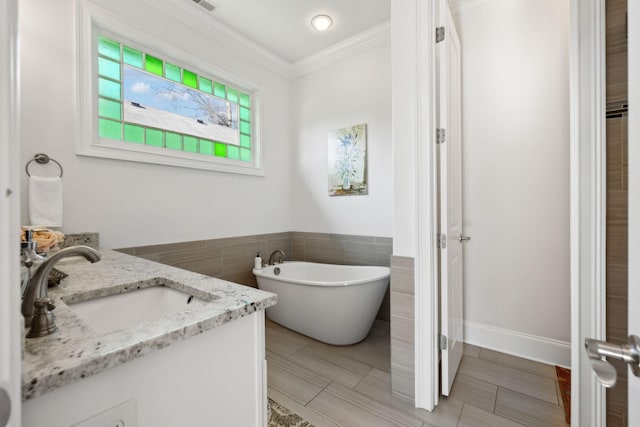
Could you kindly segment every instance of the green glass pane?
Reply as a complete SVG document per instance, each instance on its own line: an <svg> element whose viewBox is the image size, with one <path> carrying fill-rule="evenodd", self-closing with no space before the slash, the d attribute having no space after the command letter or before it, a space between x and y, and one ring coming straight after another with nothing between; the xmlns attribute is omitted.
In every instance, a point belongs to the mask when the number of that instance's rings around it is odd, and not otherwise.
<svg viewBox="0 0 640 427"><path fill-rule="evenodd" d="M146 144L149 145L154 146L163 147L163 131L155 129L146 129Z"/></svg>
<svg viewBox="0 0 640 427"><path fill-rule="evenodd" d="M194 137L188 136L184 136L183 140L184 142L184 146L183 151L198 153L198 139Z"/></svg>
<svg viewBox="0 0 640 427"><path fill-rule="evenodd" d="M251 161L251 151L250 149L242 148L240 158L242 161L249 162Z"/></svg>
<svg viewBox="0 0 640 427"><path fill-rule="evenodd" d="M103 78L99 78L99 86L98 91L100 96L112 98L117 100L121 100L121 87L120 83L114 82Z"/></svg>
<svg viewBox="0 0 640 427"><path fill-rule="evenodd" d="M163 60L159 59L148 54L146 54L145 70L156 75L163 76Z"/></svg>
<svg viewBox="0 0 640 427"><path fill-rule="evenodd" d="M101 98L99 100L99 116L111 118L117 120L121 120L121 112L122 108L121 103Z"/></svg>
<svg viewBox="0 0 640 427"><path fill-rule="evenodd" d="M227 145L219 142L215 142L215 156L220 157L226 157L227 155Z"/></svg>
<svg viewBox="0 0 640 427"><path fill-rule="evenodd" d="M181 68L167 62L166 64L165 62L165 77L169 79L177 82L181 82Z"/></svg>
<svg viewBox="0 0 640 427"><path fill-rule="evenodd" d="M223 85L219 83L215 82L214 85L214 95L222 98L226 98L226 87Z"/></svg>
<svg viewBox="0 0 640 427"><path fill-rule="evenodd" d="M251 137L247 135L241 134L240 137L240 143L241 147L250 148L251 146Z"/></svg>
<svg viewBox="0 0 640 427"><path fill-rule="evenodd" d="M250 123L244 121L240 121L240 132L245 134L250 135L251 133L251 127Z"/></svg>
<svg viewBox="0 0 640 427"><path fill-rule="evenodd" d="M199 79L199 89L204 92L211 94L212 94L212 81L208 79L201 77Z"/></svg>
<svg viewBox="0 0 640 427"><path fill-rule="evenodd" d="M183 84L186 84L185 85L193 88L197 88L197 75L194 73L187 70L183 70Z"/></svg>
<svg viewBox="0 0 640 427"><path fill-rule="evenodd" d="M238 92L236 89L228 88L227 89L227 99L232 102L237 103L238 103Z"/></svg>
<svg viewBox="0 0 640 427"><path fill-rule="evenodd" d="M124 63L138 68L143 68L143 53L135 49L126 46L125 45L123 49L124 55Z"/></svg>
<svg viewBox="0 0 640 427"><path fill-rule="evenodd" d="M114 41L104 37L98 37L98 50L99 54L106 56L113 59L120 60L120 44Z"/></svg>
<svg viewBox="0 0 640 427"><path fill-rule="evenodd" d="M99 137L104 138L115 140L122 140L122 128L121 123L110 120L103 119L99 119Z"/></svg>
<svg viewBox="0 0 640 427"><path fill-rule="evenodd" d="M212 141L206 140L200 140L200 144L199 151L200 153L209 155L213 155L213 150L214 144Z"/></svg>
<svg viewBox="0 0 640 427"><path fill-rule="evenodd" d="M240 93L239 96L239 102L241 106L246 107L250 107L250 96L246 94L242 93Z"/></svg>
<svg viewBox="0 0 640 427"><path fill-rule="evenodd" d="M111 78L111 79L121 81L120 72L120 63L112 61L108 59L102 58L98 58L98 70L100 75Z"/></svg>
<svg viewBox="0 0 640 427"><path fill-rule="evenodd" d="M129 124L124 124L124 137L125 141L137 143L144 143L144 128L140 126Z"/></svg>
<svg viewBox="0 0 640 427"><path fill-rule="evenodd" d="M240 119L246 121L250 121L250 111L249 109L244 107L240 107Z"/></svg>
<svg viewBox="0 0 640 427"><path fill-rule="evenodd" d="M165 144L166 148L180 150L182 150L182 139L181 135L169 132L166 132L165 137Z"/></svg>
<svg viewBox="0 0 640 427"><path fill-rule="evenodd" d="M236 146L230 145L229 144L227 152L227 156L229 159L238 160L240 156L240 148Z"/></svg>

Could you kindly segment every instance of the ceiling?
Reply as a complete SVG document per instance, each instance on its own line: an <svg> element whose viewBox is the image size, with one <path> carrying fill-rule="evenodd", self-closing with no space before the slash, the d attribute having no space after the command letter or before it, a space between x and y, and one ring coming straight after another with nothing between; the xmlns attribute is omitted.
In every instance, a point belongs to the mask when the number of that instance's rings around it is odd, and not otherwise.
<svg viewBox="0 0 640 427"><path fill-rule="evenodd" d="M214 11L210 12L194 4L203 14L209 14L279 57L292 64L302 59L358 34L390 19L390 0L206 0L217 7ZM318 32L310 26L310 19L317 14L328 14L335 20L333 25L327 32Z"/></svg>

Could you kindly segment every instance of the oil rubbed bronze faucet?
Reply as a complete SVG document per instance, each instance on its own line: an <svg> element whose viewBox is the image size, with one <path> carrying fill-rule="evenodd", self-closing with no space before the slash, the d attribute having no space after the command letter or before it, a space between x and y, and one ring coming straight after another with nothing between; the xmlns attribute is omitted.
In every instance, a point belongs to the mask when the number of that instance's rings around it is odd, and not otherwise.
<svg viewBox="0 0 640 427"><path fill-rule="evenodd" d="M43 261L37 268L33 276L29 281L24 293L22 303L22 314L25 319L25 326L31 327L27 335L28 338L45 336L54 333L57 329L52 311L55 307L54 303L48 296L48 277L53 268L58 262L64 258L75 256L82 256L89 261L93 263L98 262L101 258L101 254L94 249L87 246L73 246L61 250Z"/></svg>
<svg viewBox="0 0 640 427"><path fill-rule="evenodd" d="M275 262L277 256L278 258L279 256L280 262L278 263L282 263L286 257L285 253L282 250L278 249L274 251L273 251L270 256L268 261L268 265L276 265L274 264L279 262Z"/></svg>

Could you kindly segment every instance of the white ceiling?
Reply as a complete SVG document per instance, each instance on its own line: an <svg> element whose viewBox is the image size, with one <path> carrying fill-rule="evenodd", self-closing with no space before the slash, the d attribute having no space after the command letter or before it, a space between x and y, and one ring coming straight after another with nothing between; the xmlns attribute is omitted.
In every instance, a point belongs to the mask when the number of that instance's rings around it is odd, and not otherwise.
<svg viewBox="0 0 640 427"><path fill-rule="evenodd" d="M390 0L206 0L216 6L216 11L209 12L197 5L204 14L209 14L268 50L282 59L292 64L300 60L384 22L390 19ZM333 27L324 33L314 30L310 25L311 18L318 14L328 14L334 19Z"/></svg>

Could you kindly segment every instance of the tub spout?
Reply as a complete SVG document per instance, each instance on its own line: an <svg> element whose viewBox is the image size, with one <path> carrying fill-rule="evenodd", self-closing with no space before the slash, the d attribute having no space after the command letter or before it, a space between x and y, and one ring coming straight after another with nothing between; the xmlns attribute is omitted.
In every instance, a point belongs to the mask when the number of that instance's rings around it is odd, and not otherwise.
<svg viewBox="0 0 640 427"><path fill-rule="evenodd" d="M282 263L286 257L285 253L282 250L278 249L274 251L273 251L270 256L268 261L268 265L276 265L274 264ZM280 261L278 262L275 260L279 257Z"/></svg>

